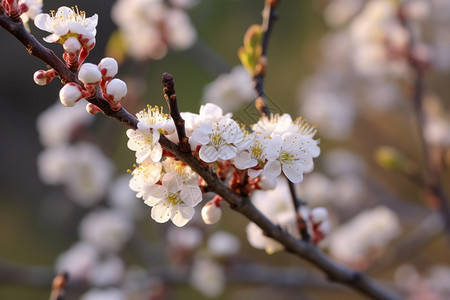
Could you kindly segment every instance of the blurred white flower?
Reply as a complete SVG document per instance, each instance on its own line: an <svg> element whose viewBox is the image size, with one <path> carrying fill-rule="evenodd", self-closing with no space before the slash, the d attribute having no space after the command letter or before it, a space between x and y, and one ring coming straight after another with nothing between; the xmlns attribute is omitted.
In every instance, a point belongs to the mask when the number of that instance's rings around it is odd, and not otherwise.
<svg viewBox="0 0 450 300"><path fill-rule="evenodd" d="M180 247L186 249L193 250L201 244L203 240L203 233L198 228L192 227L169 227L167 234L167 239L169 244L173 247Z"/></svg>
<svg viewBox="0 0 450 300"><path fill-rule="evenodd" d="M42 12L43 0L19 0L18 2L19 6L23 4L27 5L28 10L20 16L23 22L23 23L27 23L30 19L33 20L37 17L36 16Z"/></svg>
<svg viewBox="0 0 450 300"><path fill-rule="evenodd" d="M139 60L152 59L160 59L165 56L169 48L180 51L191 47L196 40L197 36L196 32L186 12L179 8L167 6L162 0L120 0L115 2L112 11L112 19L117 25L122 36L126 43L128 54L134 58Z"/></svg>
<svg viewBox="0 0 450 300"><path fill-rule="evenodd" d="M286 181L281 178L277 180L277 185L274 190L264 191L255 191L252 195L252 202L260 211L274 223L279 225L295 237L299 237L299 233L296 224L296 217L295 210L291 201L289 188ZM270 254L282 250L283 246L276 241L266 236L260 228L255 223L249 223L246 229L247 239L252 246L259 249L265 249L266 252Z"/></svg>
<svg viewBox="0 0 450 300"><path fill-rule="evenodd" d="M360 213L350 221L342 225L332 232L329 237L329 250L331 255L338 260L345 263L357 263L367 258L373 251L381 249L393 240L398 237L401 232L401 226L397 215L391 210L384 206L379 206L375 208L366 210Z"/></svg>
<svg viewBox="0 0 450 300"><path fill-rule="evenodd" d="M95 286L108 286L117 284L121 281L125 271L125 266L123 260L117 256L113 255L109 255L105 256L100 256L98 261L96 265L92 268L87 278L90 283Z"/></svg>
<svg viewBox="0 0 450 300"><path fill-rule="evenodd" d="M90 244L86 242L78 242L70 247L68 250L60 254L56 262L56 272L67 272L70 274L70 278L76 281L82 281L87 280L90 273L94 268L97 261L99 255L98 251L95 247Z"/></svg>
<svg viewBox="0 0 450 300"><path fill-rule="evenodd" d="M193 264L190 276L190 282L192 286L205 295L209 297L216 297L221 294L225 287L226 279L225 274L223 268L216 263L211 260L207 258L197 258Z"/></svg>
<svg viewBox="0 0 450 300"><path fill-rule="evenodd" d="M119 211L110 209L97 209L86 215L79 225L79 235L81 239L90 243L105 252L112 253L119 252L132 235L134 230L134 223L125 215Z"/></svg>
<svg viewBox="0 0 450 300"><path fill-rule="evenodd" d="M86 292L80 299L81 300L126 300L127 298L125 294L121 289L115 288L109 288L103 289L93 288Z"/></svg>
<svg viewBox="0 0 450 300"><path fill-rule="evenodd" d="M234 235L224 231L218 231L209 237L208 242L208 250L211 255L223 257L224 256L230 256L238 254L240 249L240 242L238 238Z"/></svg>
<svg viewBox="0 0 450 300"><path fill-rule="evenodd" d="M214 81L206 85L203 92L202 101L216 104L221 106L226 111L234 111L239 108L244 104L254 100L256 97L251 78L248 72L241 66L236 66L228 73L219 75Z"/></svg>
<svg viewBox="0 0 450 300"><path fill-rule="evenodd" d="M111 185L109 189L107 200L111 207L115 208L128 215L130 218L139 219L143 216L142 203L136 196L133 190L129 189L129 184L131 179L129 174L125 174L117 178Z"/></svg>
<svg viewBox="0 0 450 300"><path fill-rule="evenodd" d="M221 220L222 212L219 202L212 200L205 204L201 211L201 216L205 224L214 224Z"/></svg>
<svg viewBox="0 0 450 300"><path fill-rule="evenodd" d="M327 24L333 27L337 27L343 25L349 21L353 17L354 17L363 6L365 2L362 0L334 0L329 3L324 11L325 22L326 20Z"/></svg>

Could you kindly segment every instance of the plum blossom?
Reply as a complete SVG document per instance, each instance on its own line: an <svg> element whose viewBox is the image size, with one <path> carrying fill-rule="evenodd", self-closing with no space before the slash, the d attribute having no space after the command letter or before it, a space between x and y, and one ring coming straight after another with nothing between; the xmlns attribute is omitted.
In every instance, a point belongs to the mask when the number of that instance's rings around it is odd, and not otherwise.
<svg viewBox="0 0 450 300"><path fill-rule="evenodd" d="M304 172L310 172L313 168L313 158L317 157L320 153L320 149L317 145L317 142L310 137L297 133L288 133L283 134L282 138L278 138L278 147L272 149L271 155L279 154L277 158L273 160L269 160L264 167L264 175L270 178L274 178L280 175L282 171L291 182L298 183L302 181Z"/></svg>
<svg viewBox="0 0 450 300"><path fill-rule="evenodd" d="M30 19L33 20L37 17L36 16L42 12L43 0L19 0L18 2L19 6L25 4L27 8L27 11L22 14L20 16L23 22L23 23L27 23Z"/></svg>
<svg viewBox="0 0 450 300"><path fill-rule="evenodd" d="M244 137L244 133L236 122L229 118L223 118L220 122L210 123L203 122L198 129L193 132L191 139L193 143L197 143L201 145L199 156L204 162L211 163L220 160L228 160L234 158L237 153L237 147Z"/></svg>
<svg viewBox="0 0 450 300"><path fill-rule="evenodd" d="M195 211L194 207L202 200L202 194L200 188L196 185L185 185L182 176L175 172L166 173L162 178L162 185L153 185L147 187L149 196L145 200L146 204L152 207L151 216L157 223L165 223L170 219L176 226L181 227L185 225L193 216Z"/></svg>
<svg viewBox="0 0 450 300"><path fill-rule="evenodd" d="M167 114L163 114L161 110L157 107L153 107L149 106L147 110L140 111L137 115L139 122L136 130L131 129L127 130L127 136L129 137L128 146L129 149L136 151L136 158L137 163L159 162L162 156L162 149L159 143L160 132L170 134L174 132L175 128L173 122Z"/></svg>
<svg viewBox="0 0 450 300"><path fill-rule="evenodd" d="M86 13L83 11L79 11L77 7L73 8L62 6L56 12L52 11L50 15L43 13L36 16L35 21L35 25L40 29L51 33L52 34L43 39L49 43L53 43L57 42L63 44L67 39L67 38L75 36L85 48L89 50L92 49L95 44L96 27L98 22L98 16L96 13L91 17L86 18Z"/></svg>

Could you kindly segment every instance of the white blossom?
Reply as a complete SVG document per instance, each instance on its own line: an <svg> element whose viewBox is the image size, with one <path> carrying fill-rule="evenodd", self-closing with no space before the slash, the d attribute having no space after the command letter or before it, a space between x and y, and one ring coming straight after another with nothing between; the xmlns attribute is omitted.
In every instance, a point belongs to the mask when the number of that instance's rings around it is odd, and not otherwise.
<svg viewBox="0 0 450 300"><path fill-rule="evenodd" d="M230 256L238 254L241 246L238 238L234 235L230 233L223 231L216 231L208 240L208 249L211 254L215 256Z"/></svg>
<svg viewBox="0 0 450 300"><path fill-rule="evenodd" d="M340 261L347 263L352 263L360 261L364 259L374 251L384 247L394 239L399 236L401 229L399 220L396 214L391 210L384 206L379 206L372 209L363 211L351 220L338 228L330 234L328 243L331 255Z"/></svg>
<svg viewBox="0 0 450 300"><path fill-rule="evenodd" d="M248 72L241 66L236 66L228 73L219 75L214 81L205 86L202 98L204 102L218 104L227 111L234 111L244 104L254 100L256 96L252 84L252 80Z"/></svg>
<svg viewBox="0 0 450 300"><path fill-rule="evenodd" d="M78 281L86 280L90 273L94 268L97 261L99 255L98 251L95 247L88 243L84 242L78 242L70 247L68 250L60 254L56 262L56 271L60 272L64 271L69 273L72 279L75 281L80 280Z"/></svg>
<svg viewBox="0 0 450 300"><path fill-rule="evenodd" d="M243 140L244 134L238 124L233 119L225 118L216 123L202 123L200 127L194 131L191 137L192 143L197 143L202 145L199 151L199 157L204 161L208 163L214 162L218 160L228 160L234 158L237 153L237 145Z"/></svg>
<svg viewBox="0 0 450 300"><path fill-rule="evenodd" d="M226 279L224 271L221 266L214 262L208 258L199 258L195 260L193 265L189 280L192 286L208 297L216 297L220 295L225 287L225 283Z"/></svg>
<svg viewBox="0 0 450 300"><path fill-rule="evenodd" d="M95 246L105 252L112 253L118 252L131 237L134 229L134 225L128 217L119 211L111 209L98 209L88 214L81 222L79 226L79 234L82 240L84 240Z"/></svg>
<svg viewBox="0 0 450 300"><path fill-rule="evenodd" d="M77 37L80 42L89 50L95 45L96 26L97 26L98 18L97 13L87 19L84 11L79 11L78 8L73 9L63 6L58 9L56 13L51 12L51 15L42 13L36 16L35 21L35 25L40 29L51 33L52 34L43 39L49 43L63 43L68 37L73 36Z"/></svg>
<svg viewBox="0 0 450 300"><path fill-rule="evenodd" d="M167 240L170 245L171 246L176 248L179 247L190 250L195 250L203 241L203 235L202 231L198 228L194 227L169 227L167 234Z"/></svg>
<svg viewBox="0 0 450 300"><path fill-rule="evenodd" d="M157 223L165 223L170 219L176 226L181 227L185 225L193 216L195 211L194 207L202 200L202 194L200 188L196 185L184 184L182 176L175 172L165 173L161 180L163 185L157 185L147 186L146 189L149 196L144 199L146 204L152 207L151 216Z"/></svg>
<svg viewBox="0 0 450 300"><path fill-rule="evenodd" d="M161 0L118 0L114 5L112 11L112 19L118 26L121 36L126 44L128 54L134 58L139 60L152 59L160 59L166 55L169 48L176 50L184 50L192 46L196 39L196 32L186 12L176 7L169 7Z"/></svg>
<svg viewBox="0 0 450 300"><path fill-rule="evenodd" d="M159 143L160 132L166 134L170 134L175 131L175 127L173 121L167 114L163 114L162 110L157 107L153 107L149 106L147 110L143 110L136 115L139 121L136 130L131 129L127 130L127 136L129 137L128 146L130 149L136 151L137 163L160 162L162 155L162 149Z"/></svg>
<svg viewBox="0 0 450 300"><path fill-rule="evenodd" d="M19 0L18 2L19 6L23 4L25 4L28 9L27 11L20 16L23 22L23 23L27 23L30 19L33 20L37 17L36 16L42 12L43 0Z"/></svg>
<svg viewBox="0 0 450 300"><path fill-rule="evenodd" d="M74 54L78 53L81 49L82 46L78 39L74 37L69 37L68 40L67 38L63 44L63 48L65 52Z"/></svg>
<svg viewBox="0 0 450 300"><path fill-rule="evenodd" d="M126 300L127 298L124 292L121 290L117 288L108 288L104 289L94 288L88 291L83 295L81 296L80 300Z"/></svg>

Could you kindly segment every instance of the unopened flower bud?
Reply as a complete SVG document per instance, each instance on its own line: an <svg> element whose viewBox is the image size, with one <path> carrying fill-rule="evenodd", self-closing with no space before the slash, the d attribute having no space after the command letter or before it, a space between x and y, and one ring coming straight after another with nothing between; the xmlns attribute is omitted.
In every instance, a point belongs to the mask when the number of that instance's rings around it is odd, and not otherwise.
<svg viewBox="0 0 450 300"><path fill-rule="evenodd" d="M64 42L63 47L66 53L77 53L79 52L81 48L81 44L78 40L78 39L74 37L70 37Z"/></svg>
<svg viewBox="0 0 450 300"><path fill-rule="evenodd" d="M47 84L47 77L45 75L45 71L43 70L39 70L35 72L33 78L35 83L41 86L43 86Z"/></svg>
<svg viewBox="0 0 450 300"><path fill-rule="evenodd" d="M116 60L113 58L107 57L102 59L98 65L98 69L99 69L104 78L109 78L107 79L114 77L118 72L118 64Z"/></svg>
<svg viewBox="0 0 450 300"><path fill-rule="evenodd" d="M201 214L202 218L205 224L214 224L218 222L221 218L222 213L220 205L218 201L210 200L212 201L207 202L203 208L202 207Z"/></svg>
<svg viewBox="0 0 450 300"><path fill-rule="evenodd" d="M96 114L100 112L102 112L102 110L97 106L91 103L88 103L86 106L86 111L90 114Z"/></svg>
<svg viewBox="0 0 450 300"><path fill-rule="evenodd" d="M60 90L59 95L60 100L63 105L66 106L70 107L75 105L77 101L78 101L83 98L82 97L81 87L78 85L74 83L68 83Z"/></svg>
<svg viewBox="0 0 450 300"><path fill-rule="evenodd" d="M78 75L79 80L83 82L85 84L94 84L98 83L101 79L101 74L96 65L91 63L86 63L81 66Z"/></svg>
<svg viewBox="0 0 450 300"><path fill-rule="evenodd" d="M323 222L327 220L328 218L328 212L326 208L322 207L318 207L313 209L310 211L310 218L313 224L318 224Z"/></svg>
<svg viewBox="0 0 450 300"><path fill-rule="evenodd" d="M106 88L106 94L110 97L108 97L111 101L115 102L119 102L120 101L126 96L127 92L127 87L125 82L119 79L112 79L108 84Z"/></svg>

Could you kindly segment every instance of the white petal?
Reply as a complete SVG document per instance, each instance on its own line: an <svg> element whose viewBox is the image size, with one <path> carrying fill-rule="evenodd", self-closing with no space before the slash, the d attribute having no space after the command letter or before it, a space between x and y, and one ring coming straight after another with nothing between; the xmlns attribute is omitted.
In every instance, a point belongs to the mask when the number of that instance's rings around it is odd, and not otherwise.
<svg viewBox="0 0 450 300"><path fill-rule="evenodd" d="M220 147L218 150L218 154L219 158L223 160L227 160L231 159L235 157L237 153L237 148L234 146L228 145L227 145Z"/></svg>
<svg viewBox="0 0 450 300"><path fill-rule="evenodd" d="M294 183L298 183L302 181L303 179L303 170L300 168L298 168L298 165L283 165L283 172L290 181Z"/></svg>
<svg viewBox="0 0 450 300"><path fill-rule="evenodd" d="M272 161L267 162L264 168L264 176L265 176L271 179L276 177L280 175L281 173L281 164L280 162L276 160L272 160Z"/></svg>
<svg viewBox="0 0 450 300"><path fill-rule="evenodd" d="M181 227L191 220L195 212L194 208L182 205L178 205L174 207L173 206L171 213L171 219L174 224L179 227Z"/></svg>
<svg viewBox="0 0 450 300"><path fill-rule="evenodd" d="M163 185L169 192L174 193L175 193L181 190L183 186L183 180L181 176L174 172L171 172L164 175L162 181Z"/></svg>
<svg viewBox="0 0 450 300"><path fill-rule="evenodd" d="M248 171L248 175L254 178L258 177L261 173L262 173L263 169L249 169Z"/></svg>
<svg viewBox="0 0 450 300"><path fill-rule="evenodd" d="M162 186L158 184L153 185L145 186L144 189L147 195L160 200L165 197L166 193L166 189ZM156 204L156 203L152 204L147 204L151 206L152 206Z"/></svg>
<svg viewBox="0 0 450 300"><path fill-rule="evenodd" d="M152 147L150 158L151 157L152 162L159 162L161 160L162 156L162 148L160 144L158 143Z"/></svg>
<svg viewBox="0 0 450 300"><path fill-rule="evenodd" d="M53 43L57 42L60 38L61 37L55 34L52 34L42 39L48 43Z"/></svg>
<svg viewBox="0 0 450 300"><path fill-rule="evenodd" d="M204 145L208 144L210 142L210 138L207 133L205 133L201 128L197 128L199 129L194 130L190 139L199 144Z"/></svg>
<svg viewBox="0 0 450 300"><path fill-rule="evenodd" d="M201 159L206 162L209 163L215 162L219 157L219 156L218 152L214 146L203 146L200 148L199 155L200 159Z"/></svg>
<svg viewBox="0 0 450 300"><path fill-rule="evenodd" d="M161 201L152 208L151 212L151 216L156 222L160 223L164 223L168 221L170 219L171 215L171 207L167 201L163 200L164 201Z"/></svg>
<svg viewBox="0 0 450 300"><path fill-rule="evenodd" d="M273 160L278 158L279 157L283 141L281 137L277 136L272 138L267 142L267 146L264 150L264 151L263 155L269 160Z"/></svg>
<svg viewBox="0 0 450 300"><path fill-rule="evenodd" d="M248 151L240 151L234 158L234 163L235 167L242 170L247 169L248 169L257 165L257 160L253 159Z"/></svg>
<svg viewBox="0 0 450 300"><path fill-rule="evenodd" d="M34 21L35 26L40 29L48 32L52 32L51 31L47 26L47 21L50 17L48 14L42 13L38 15L37 15Z"/></svg>
<svg viewBox="0 0 450 300"><path fill-rule="evenodd" d="M180 197L187 206L195 207L193 206L195 206L202 201L202 193L199 187L195 185L186 185L181 189L180 196Z"/></svg>

